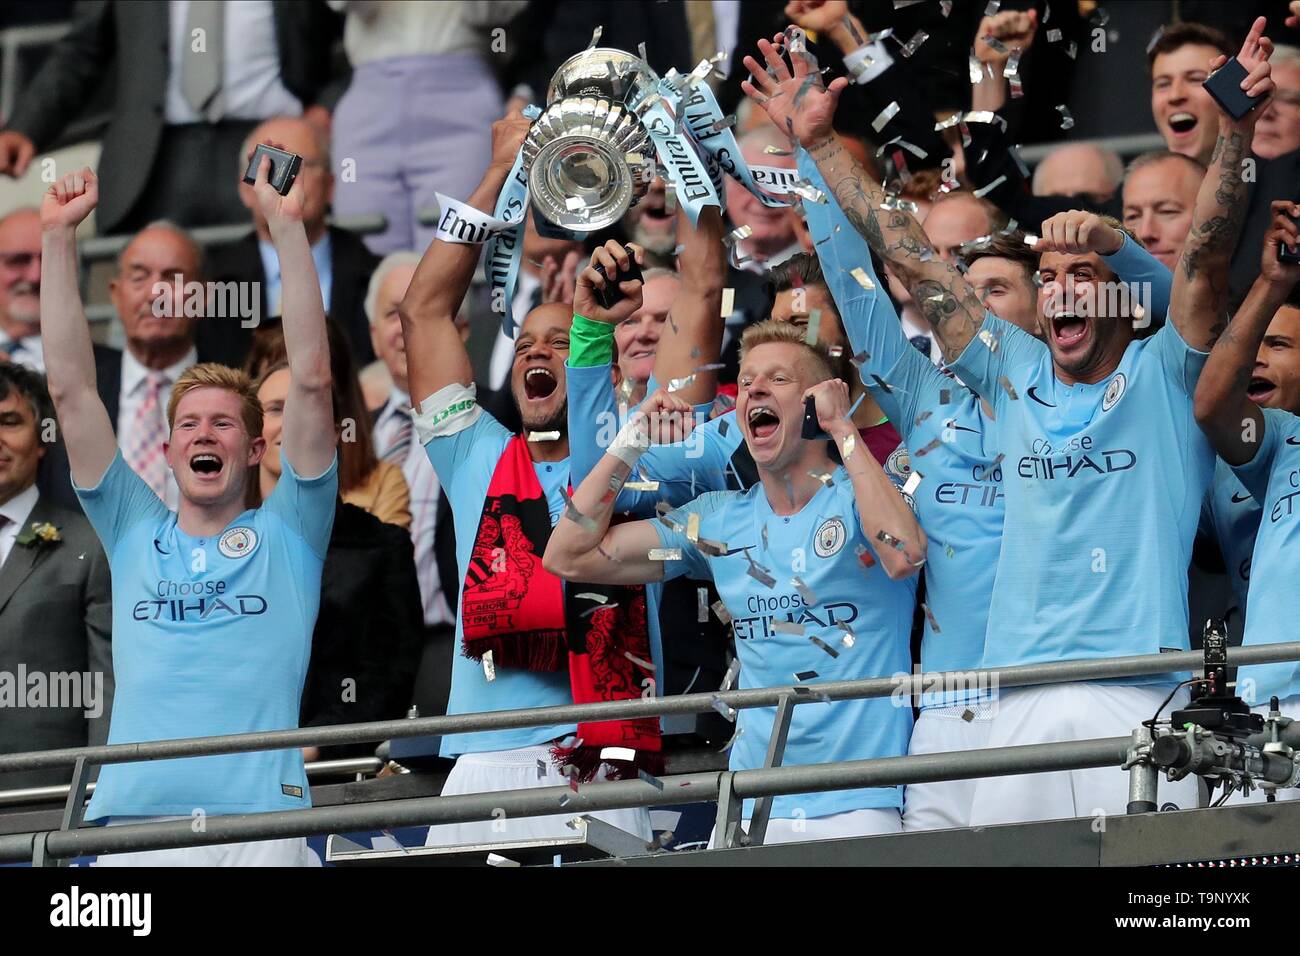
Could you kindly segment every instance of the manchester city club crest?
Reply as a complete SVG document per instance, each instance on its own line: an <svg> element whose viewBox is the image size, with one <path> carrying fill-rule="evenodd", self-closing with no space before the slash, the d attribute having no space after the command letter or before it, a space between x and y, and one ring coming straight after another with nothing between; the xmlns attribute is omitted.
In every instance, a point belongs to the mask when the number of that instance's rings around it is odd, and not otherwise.
<svg viewBox="0 0 1300 956"><path fill-rule="evenodd" d="M815 534L814 547L815 554L821 558L826 558L834 555L840 551L844 545L847 537L846 528L843 521L838 517L832 517L823 522L818 528Z"/></svg>
<svg viewBox="0 0 1300 956"><path fill-rule="evenodd" d="M236 527L228 530L221 535L218 542L218 548L221 554L228 558L238 558L245 557L253 552L257 546L259 540L257 534L251 527Z"/></svg>
<svg viewBox="0 0 1300 956"><path fill-rule="evenodd" d="M905 446L901 445L886 458L885 467L886 473L904 478L911 474L910 455Z"/></svg>
<svg viewBox="0 0 1300 956"><path fill-rule="evenodd" d="M1124 393L1126 386L1126 380L1123 373L1117 373L1108 385L1103 396L1102 411L1108 411L1114 407Z"/></svg>

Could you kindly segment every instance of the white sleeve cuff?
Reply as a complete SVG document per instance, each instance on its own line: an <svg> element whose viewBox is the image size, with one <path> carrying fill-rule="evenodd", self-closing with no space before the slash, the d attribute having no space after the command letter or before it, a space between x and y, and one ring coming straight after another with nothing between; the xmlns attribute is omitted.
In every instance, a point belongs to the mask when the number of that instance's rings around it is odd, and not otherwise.
<svg viewBox="0 0 1300 956"><path fill-rule="evenodd" d="M446 386L420 402L421 411L412 415L413 425L419 442L424 445L434 438L452 435L473 425L483 411L476 401L476 385L472 383L468 386L456 382Z"/></svg>
<svg viewBox="0 0 1300 956"><path fill-rule="evenodd" d="M876 40L845 55L844 62L846 68L858 84L865 84L879 77L894 63L882 40Z"/></svg>

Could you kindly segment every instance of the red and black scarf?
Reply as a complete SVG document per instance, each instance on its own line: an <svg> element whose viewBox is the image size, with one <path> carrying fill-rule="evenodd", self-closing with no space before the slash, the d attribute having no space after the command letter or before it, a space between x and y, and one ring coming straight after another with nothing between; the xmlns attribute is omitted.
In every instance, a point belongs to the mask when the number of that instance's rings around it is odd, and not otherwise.
<svg viewBox="0 0 1300 956"><path fill-rule="evenodd" d="M479 661L491 650L494 666L540 671L569 671L573 699L576 704L639 698L645 679L654 676L642 663L650 660L645 586L617 586L565 583L542 568L542 559L551 531L549 509L524 437L516 436L509 442L493 473L467 569L462 598L463 655ZM579 781L593 780L602 762L599 752L607 746L635 749L635 762L614 764L614 777L635 775L637 768L660 773L661 736L657 717L578 724L576 746L553 748L552 754L558 765L574 765ZM576 599L577 594L602 594L605 603Z"/></svg>

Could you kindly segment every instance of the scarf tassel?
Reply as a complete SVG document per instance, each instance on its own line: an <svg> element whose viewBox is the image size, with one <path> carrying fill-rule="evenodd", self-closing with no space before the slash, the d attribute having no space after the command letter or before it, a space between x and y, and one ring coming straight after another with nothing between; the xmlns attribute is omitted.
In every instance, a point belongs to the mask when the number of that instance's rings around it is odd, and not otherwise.
<svg viewBox="0 0 1300 956"><path fill-rule="evenodd" d="M637 750L634 761L606 761L601 758L602 747L585 745L574 747L555 746L551 751L552 760L557 767L573 766L574 774L579 783L592 783L603 765L609 768L603 779L612 780L636 779L642 771L656 777L663 775L665 766L663 754L657 751Z"/></svg>
<svg viewBox="0 0 1300 956"><path fill-rule="evenodd" d="M521 669L536 672L552 672L568 670L568 649L565 637L562 631L523 639L517 634L492 635L462 640L462 649L464 657L480 662L490 650L493 663L496 667Z"/></svg>

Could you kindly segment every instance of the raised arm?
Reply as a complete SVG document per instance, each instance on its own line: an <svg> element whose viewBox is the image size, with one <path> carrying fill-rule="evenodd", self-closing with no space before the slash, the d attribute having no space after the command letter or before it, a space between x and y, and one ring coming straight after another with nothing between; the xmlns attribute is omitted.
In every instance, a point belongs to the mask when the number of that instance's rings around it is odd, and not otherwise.
<svg viewBox="0 0 1300 956"><path fill-rule="evenodd" d="M1037 26L1037 12L1031 9L1027 11L1009 10L982 18L978 26L973 48L974 55L983 68L979 82L972 83L971 111L998 111L1005 105L1007 97L1005 70L1015 49L1027 50L1032 43ZM990 43L989 38L993 39L996 45Z"/></svg>
<svg viewBox="0 0 1300 956"><path fill-rule="evenodd" d="M1225 327L1229 288L1229 263L1240 236L1247 205L1247 186L1242 161L1249 156L1254 127L1264 108L1263 102L1238 120L1221 113L1219 133L1210 167L1197 194L1192 225L1175 272L1169 316L1183 340L1196 351L1210 351ZM1266 99L1274 88L1268 61L1273 45L1263 34L1266 18L1257 18L1237 57L1248 73L1241 86L1252 98ZM1227 59L1221 55L1210 66L1217 70Z"/></svg>
<svg viewBox="0 0 1300 956"><path fill-rule="evenodd" d="M723 330L721 304L726 272L726 254L722 241L724 228L720 209L706 206L693 228L684 212L679 212L679 235L683 247L678 259L681 284L658 344L654 368L655 379L662 384L694 374L694 380L675 394L694 405L706 405L715 399L717 370L697 371L700 367L717 363L720 355Z"/></svg>
<svg viewBox="0 0 1300 956"><path fill-rule="evenodd" d="M405 296L398 308L408 355L411 399L418 411L419 402L454 382L468 387L473 381L472 367L454 320L471 282L480 254L480 245L447 242L437 238L424 253ZM492 160L482 180L467 203L490 216L493 212L496 200L507 180L516 155L531 124L523 116L511 115L493 123Z"/></svg>
<svg viewBox="0 0 1300 956"><path fill-rule="evenodd" d="M335 457L337 442L332 403L330 356L325 323L325 309L311 249L302 220L304 187L299 179L284 197L268 183L271 161L264 156L256 175L254 194L266 221L282 271L282 322L290 376L290 386L283 411L283 452L298 476L307 480L324 474Z"/></svg>
<svg viewBox="0 0 1300 956"><path fill-rule="evenodd" d="M74 482L80 488L96 487L118 452L112 423L97 390L92 343L78 285L78 257L74 230L97 205L98 183L94 173L88 168L67 175L47 189L41 204L42 241L41 331L48 384L63 434Z"/></svg>
<svg viewBox="0 0 1300 956"><path fill-rule="evenodd" d="M659 537L650 521L642 520L609 527L614 508L612 488L617 488L628 476L640 456L653 442L665 444L682 440L693 422L690 405L661 388L643 402L608 450L573 494L570 507L553 529L543 559L545 569L567 580L606 584L639 584L663 579L663 561L650 559L651 550L659 547Z"/></svg>
<svg viewBox="0 0 1300 956"><path fill-rule="evenodd" d="M838 97L848 83L842 76L824 88L818 73L810 69L805 54L792 53L793 74L774 45L761 39L758 46L768 66L764 68L752 56L744 59L753 79L741 84L746 93L762 107L777 126L799 141L816 163L845 215L876 253L893 266L938 337L947 361L954 361L978 331L986 313L977 295L958 271L936 255L917 220L899 209L882 210L886 195L881 187L859 166L832 130L831 122Z"/></svg>
<svg viewBox="0 0 1300 956"><path fill-rule="evenodd" d="M911 576L924 564L927 546L926 538L913 512L873 455L865 448L848 416L848 385L839 379L832 379L806 390L804 397L815 396L815 405L819 423L840 449L844 466L851 479L862 532L872 546L886 575L895 580Z"/></svg>
<svg viewBox="0 0 1300 956"><path fill-rule="evenodd" d="M1266 421L1259 406L1249 398L1247 393L1259 348L1270 322L1300 277L1300 266L1281 264L1277 258L1279 243L1293 245L1300 241L1300 233L1291 217L1300 213L1300 205L1289 201L1275 201L1272 205L1275 219L1263 245L1261 272L1239 310L1215 344L1199 378L1195 398L1195 414L1198 422L1218 454L1230 465L1241 465L1253 459L1263 439Z"/></svg>

